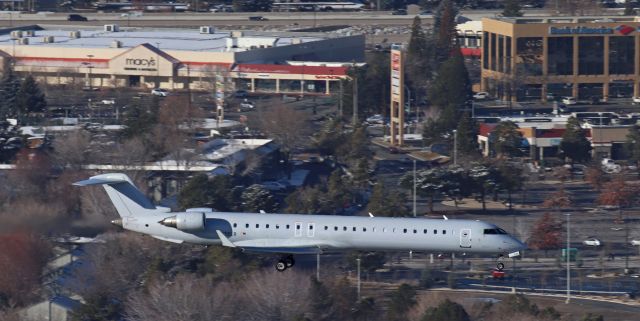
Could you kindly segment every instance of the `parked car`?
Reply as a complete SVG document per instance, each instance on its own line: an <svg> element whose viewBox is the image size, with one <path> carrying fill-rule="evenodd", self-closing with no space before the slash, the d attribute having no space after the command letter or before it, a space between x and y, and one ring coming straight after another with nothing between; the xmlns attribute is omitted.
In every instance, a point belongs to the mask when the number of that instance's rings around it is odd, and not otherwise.
<svg viewBox="0 0 640 321"><path fill-rule="evenodd" d="M633 246L640 246L640 239L634 239L630 241L630 244Z"/></svg>
<svg viewBox="0 0 640 321"><path fill-rule="evenodd" d="M248 92L245 90L237 90L236 92L235 90L234 97L237 98L246 98L248 96Z"/></svg>
<svg viewBox="0 0 640 321"><path fill-rule="evenodd" d="M366 117L366 122L370 124L383 124L384 122L384 118L383 116L379 114L376 114L367 118Z"/></svg>
<svg viewBox="0 0 640 321"><path fill-rule="evenodd" d="M546 96L546 100L549 101L555 101L556 99L556 95L553 93L547 93Z"/></svg>
<svg viewBox="0 0 640 321"><path fill-rule="evenodd" d="M261 184L265 189L272 191L279 191L283 190L287 188L287 186L279 182L275 181L266 181Z"/></svg>
<svg viewBox="0 0 640 321"><path fill-rule="evenodd" d="M485 92L478 92L473 95L473 99L478 100L484 100L490 98L490 97L489 93Z"/></svg>
<svg viewBox="0 0 640 321"><path fill-rule="evenodd" d="M632 99L632 104L637 105L635 104L640 104L640 96L633 96Z"/></svg>
<svg viewBox="0 0 640 321"><path fill-rule="evenodd" d="M254 109L255 107L253 103L253 102L244 100L240 105L241 109Z"/></svg>
<svg viewBox="0 0 640 321"><path fill-rule="evenodd" d="M107 105L113 105L115 104L115 100L114 98L110 98L108 99L104 99L100 102L102 102L102 104Z"/></svg>
<svg viewBox="0 0 640 321"><path fill-rule="evenodd" d="M592 105L596 105L600 104L605 103L605 100L600 96L591 96L589 100L589 103Z"/></svg>
<svg viewBox="0 0 640 321"><path fill-rule="evenodd" d="M562 99L562 103L566 105L573 105L577 104L577 102L575 98L573 97L563 97Z"/></svg>
<svg viewBox="0 0 640 321"><path fill-rule="evenodd" d="M77 14L70 14L67 19L69 21L87 21L89 20L85 17L81 15Z"/></svg>
<svg viewBox="0 0 640 321"><path fill-rule="evenodd" d="M584 245L591 246L596 246L596 247L601 245L601 241L598 239L594 237L590 237L586 239L582 242Z"/></svg>
<svg viewBox="0 0 640 321"><path fill-rule="evenodd" d="M153 90L152 88L151 94L157 96L161 97L165 97L169 95L169 93L166 89L158 88L154 88Z"/></svg>

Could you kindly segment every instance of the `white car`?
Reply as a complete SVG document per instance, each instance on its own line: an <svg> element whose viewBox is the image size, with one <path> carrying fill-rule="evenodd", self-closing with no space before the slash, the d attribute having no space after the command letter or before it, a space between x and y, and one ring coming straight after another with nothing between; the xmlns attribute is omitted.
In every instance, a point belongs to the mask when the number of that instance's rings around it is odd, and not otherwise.
<svg viewBox="0 0 640 321"><path fill-rule="evenodd" d="M478 92L473 95L473 99L478 100L484 100L490 98L490 97L489 93L485 92Z"/></svg>
<svg viewBox="0 0 640 321"><path fill-rule="evenodd" d="M254 109L255 107L253 103L249 101L245 101L241 103L240 106L243 109Z"/></svg>
<svg viewBox="0 0 640 321"><path fill-rule="evenodd" d="M632 104L637 105L635 104L640 104L640 96L635 96L633 97L632 98Z"/></svg>
<svg viewBox="0 0 640 321"><path fill-rule="evenodd" d="M286 189L287 187L283 184L279 182L273 181L266 181L261 184L265 189L272 191L280 191Z"/></svg>
<svg viewBox="0 0 640 321"><path fill-rule="evenodd" d="M169 95L169 92L165 89L160 88L156 88L151 91L151 94L156 96L165 97Z"/></svg>
<svg viewBox="0 0 640 321"><path fill-rule="evenodd" d="M577 104L577 102L575 98L573 97L563 97L562 99L562 103L566 105L573 105Z"/></svg>
<svg viewBox="0 0 640 321"><path fill-rule="evenodd" d="M366 122L370 124L381 124L384 122L384 118L383 116L379 114L376 114L367 118L366 117Z"/></svg>
<svg viewBox="0 0 640 321"><path fill-rule="evenodd" d="M634 239L630 241L630 244L633 246L640 246L640 239Z"/></svg>
<svg viewBox="0 0 640 321"><path fill-rule="evenodd" d="M107 105L114 105L115 103L115 99L113 98L109 98L111 99L104 99L100 102L102 102L102 104Z"/></svg>
<svg viewBox="0 0 640 321"><path fill-rule="evenodd" d="M594 246L596 247L601 245L601 241L594 237L589 237L591 238L588 238L582 242L585 245L590 246Z"/></svg>

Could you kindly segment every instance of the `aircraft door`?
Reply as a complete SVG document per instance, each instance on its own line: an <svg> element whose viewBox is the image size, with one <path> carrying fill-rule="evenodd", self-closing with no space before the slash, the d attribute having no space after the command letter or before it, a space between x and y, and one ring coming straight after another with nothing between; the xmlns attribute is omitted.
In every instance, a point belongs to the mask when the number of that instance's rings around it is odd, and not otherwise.
<svg viewBox="0 0 640 321"><path fill-rule="evenodd" d="M307 236L309 237L313 237L315 232L315 223L308 223Z"/></svg>
<svg viewBox="0 0 640 321"><path fill-rule="evenodd" d="M471 236L470 229L462 229L460 232L460 247L463 248L471 248Z"/></svg>
<svg viewBox="0 0 640 321"><path fill-rule="evenodd" d="M302 223L300 222L295 222L295 237L301 237L302 235Z"/></svg>

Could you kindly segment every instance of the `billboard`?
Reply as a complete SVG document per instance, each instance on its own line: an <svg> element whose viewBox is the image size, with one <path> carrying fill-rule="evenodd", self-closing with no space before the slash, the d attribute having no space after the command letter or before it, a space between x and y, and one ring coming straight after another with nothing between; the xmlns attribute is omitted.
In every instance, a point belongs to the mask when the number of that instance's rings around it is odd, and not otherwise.
<svg viewBox="0 0 640 321"><path fill-rule="evenodd" d="M391 71L391 91L390 120L391 124L390 139L390 145L395 146L399 146L403 145L404 131L404 98L403 94L404 88L404 68L403 64L404 54L401 47L394 46L391 51L390 65Z"/></svg>

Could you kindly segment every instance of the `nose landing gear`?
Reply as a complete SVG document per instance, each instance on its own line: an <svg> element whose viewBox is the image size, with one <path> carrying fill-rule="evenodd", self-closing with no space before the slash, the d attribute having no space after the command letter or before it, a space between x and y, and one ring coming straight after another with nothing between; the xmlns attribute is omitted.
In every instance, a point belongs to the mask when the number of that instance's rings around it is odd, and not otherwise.
<svg viewBox="0 0 640 321"><path fill-rule="evenodd" d="M497 270L499 271L503 271L505 266L501 261L502 260L504 256L501 254L500 256L499 254L497 261L498 259L498 262L496 266Z"/></svg>
<svg viewBox="0 0 640 321"><path fill-rule="evenodd" d="M293 257L293 255L287 255L289 256L282 257L279 259L275 266L277 271L282 272L291 267L295 265L295 261Z"/></svg>

